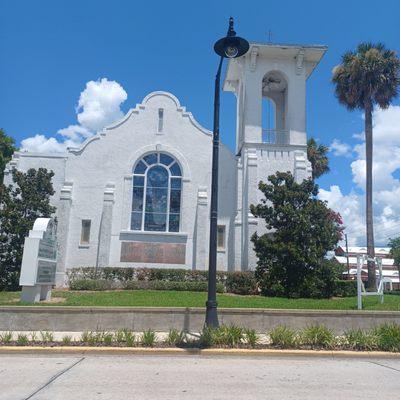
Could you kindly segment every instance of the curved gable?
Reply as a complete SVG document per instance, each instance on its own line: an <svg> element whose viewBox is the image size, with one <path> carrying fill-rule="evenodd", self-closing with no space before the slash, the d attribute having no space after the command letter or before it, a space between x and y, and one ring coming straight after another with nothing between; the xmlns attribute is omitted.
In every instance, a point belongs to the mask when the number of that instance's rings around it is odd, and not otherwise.
<svg viewBox="0 0 400 400"><path fill-rule="evenodd" d="M82 153L89 144L97 140L101 139L102 136L106 136L109 132L125 124L136 115L140 114L146 110L159 108L176 111L183 118L187 118L192 125L201 133L208 136L212 136L212 132L204 127L198 122L197 122L192 113L186 110L186 107L182 106L177 98L171 93L163 91L156 91L150 93L143 99L142 103L137 104L135 108L130 109L123 118L108 126L93 136L85 140L80 147L68 148L68 152L72 153L76 155Z"/></svg>

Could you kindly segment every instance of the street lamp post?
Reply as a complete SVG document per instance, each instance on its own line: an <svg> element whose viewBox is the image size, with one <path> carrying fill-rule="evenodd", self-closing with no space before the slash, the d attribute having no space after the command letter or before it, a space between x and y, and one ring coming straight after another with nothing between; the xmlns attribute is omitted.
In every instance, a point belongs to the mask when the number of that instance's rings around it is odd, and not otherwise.
<svg viewBox="0 0 400 400"><path fill-rule="evenodd" d="M210 215L210 232L209 255L208 288L208 296L206 304L206 317L205 324L207 327L216 328L219 326L217 310L216 292L217 236L218 202L218 173L219 151L219 120L220 98L220 79L222 66L224 58L236 58L245 54L249 48L249 43L244 39L236 36L236 33L233 28L233 18L229 18L229 28L226 36L215 43L214 50L220 57L217 73L215 79L214 108L213 140L212 163L212 171Z"/></svg>

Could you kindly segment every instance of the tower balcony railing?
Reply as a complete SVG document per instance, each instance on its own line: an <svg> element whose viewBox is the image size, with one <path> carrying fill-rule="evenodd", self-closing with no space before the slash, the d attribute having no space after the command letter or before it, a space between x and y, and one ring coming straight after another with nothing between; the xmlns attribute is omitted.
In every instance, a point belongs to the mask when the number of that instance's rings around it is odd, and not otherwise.
<svg viewBox="0 0 400 400"><path fill-rule="evenodd" d="M281 145L289 144L289 136L290 132L288 130L278 129L262 129L262 143Z"/></svg>

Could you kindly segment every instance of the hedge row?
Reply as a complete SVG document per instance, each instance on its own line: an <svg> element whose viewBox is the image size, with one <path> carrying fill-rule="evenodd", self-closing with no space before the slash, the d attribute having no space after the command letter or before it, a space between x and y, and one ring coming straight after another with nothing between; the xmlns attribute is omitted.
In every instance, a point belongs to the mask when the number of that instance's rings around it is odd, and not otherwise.
<svg viewBox="0 0 400 400"><path fill-rule="evenodd" d="M108 267L100 268L96 271L94 267L84 267L80 268L73 268L67 272L70 290L100 290L123 289L181 290L196 291L207 291L208 271L200 271L181 269L137 268L128 268ZM253 272L225 272L219 271L217 274L217 291L245 295L253 295L258 293L256 280Z"/></svg>
<svg viewBox="0 0 400 400"><path fill-rule="evenodd" d="M190 282L170 281L163 281L159 280L149 281L128 281L118 284L110 280L96 279L76 279L70 283L70 290L81 290L100 291L117 289L130 290L163 290L186 291L207 292L208 282L198 282L194 281ZM217 287L217 292L222 294L225 290L224 285L218 282Z"/></svg>
<svg viewBox="0 0 400 400"><path fill-rule="evenodd" d="M109 267L100 268L96 270L94 267L72 268L67 272L68 276L70 289L75 290L101 290L124 289L175 290L198 291L207 291L208 271L204 271L181 269L139 268ZM259 294L257 283L253 272L233 272L217 271L217 291L243 295L254 295ZM349 281L337 280L332 296L341 297L355 296L357 293L356 281Z"/></svg>

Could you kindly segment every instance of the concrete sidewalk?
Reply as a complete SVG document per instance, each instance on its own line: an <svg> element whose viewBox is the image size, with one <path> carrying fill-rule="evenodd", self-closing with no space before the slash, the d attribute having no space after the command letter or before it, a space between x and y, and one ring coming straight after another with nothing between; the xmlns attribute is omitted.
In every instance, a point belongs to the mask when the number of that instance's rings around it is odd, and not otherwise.
<svg viewBox="0 0 400 400"><path fill-rule="evenodd" d="M400 372L400 360L323 359L303 357L291 358L221 357L207 357L191 356L181 357L151 356L22 356L12 356L0 355L0 391L2 400L43 400L102 399L116 400L139 399L188 399L192 400L215 399L320 399L332 400L343 399L398 399Z"/></svg>

